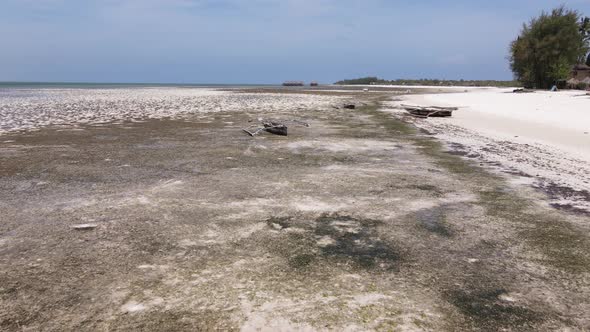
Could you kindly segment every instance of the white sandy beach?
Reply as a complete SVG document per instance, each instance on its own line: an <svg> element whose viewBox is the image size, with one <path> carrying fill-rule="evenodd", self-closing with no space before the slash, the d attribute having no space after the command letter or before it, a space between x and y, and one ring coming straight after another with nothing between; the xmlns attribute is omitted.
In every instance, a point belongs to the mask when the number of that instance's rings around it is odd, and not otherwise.
<svg viewBox="0 0 590 332"><path fill-rule="evenodd" d="M395 108L402 104L453 106L461 107L449 118L415 119L414 124L433 133L438 137L449 143L464 147L471 156L496 165L513 172L525 174L532 176L536 185L543 186L550 184L557 184L584 191L590 190L590 97L582 91L565 91L555 92L539 91L527 94L514 94L511 89L487 88L489 89L470 89L466 92L406 96L392 104ZM406 113L399 108L393 111L400 115ZM575 204L589 205L587 203L579 202Z"/></svg>
<svg viewBox="0 0 590 332"><path fill-rule="evenodd" d="M586 96L584 92L578 91L548 92L544 91L528 94L514 94L511 89L489 89L462 93L427 95L411 97L410 101L423 105L430 104L456 106L463 106L462 110L455 113L452 120L453 124L504 139L520 143L539 143L554 146L574 154L579 158L590 161L590 96Z"/></svg>

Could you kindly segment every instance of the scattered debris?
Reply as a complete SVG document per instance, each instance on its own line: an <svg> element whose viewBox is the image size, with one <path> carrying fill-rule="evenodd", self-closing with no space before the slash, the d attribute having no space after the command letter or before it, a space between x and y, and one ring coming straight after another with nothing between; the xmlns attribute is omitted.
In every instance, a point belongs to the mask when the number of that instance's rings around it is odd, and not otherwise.
<svg viewBox="0 0 590 332"><path fill-rule="evenodd" d="M458 110L458 107L450 107L428 106L420 106L406 105L402 104L401 107L403 108L412 115L418 117L426 118L431 117L448 117L452 116L452 112Z"/></svg>
<svg viewBox="0 0 590 332"><path fill-rule="evenodd" d="M91 230L99 226L96 224L77 224L79 225L75 225L71 226L73 229L78 230Z"/></svg>

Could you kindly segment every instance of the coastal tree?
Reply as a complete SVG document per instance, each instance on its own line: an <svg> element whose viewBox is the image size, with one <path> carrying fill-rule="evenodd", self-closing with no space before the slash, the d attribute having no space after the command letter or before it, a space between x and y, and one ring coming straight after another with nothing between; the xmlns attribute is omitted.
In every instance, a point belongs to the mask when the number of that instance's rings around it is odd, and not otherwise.
<svg viewBox="0 0 590 332"><path fill-rule="evenodd" d="M567 78L574 64L584 62L589 50L590 22L587 18L582 18L578 12L561 6L548 13L544 12L538 17L532 19L528 24L524 24L521 32L517 39L510 44L510 65L515 77L527 87L547 88L559 81Z"/></svg>
<svg viewBox="0 0 590 332"><path fill-rule="evenodd" d="M590 44L590 17L585 17L581 19L580 24L580 32L583 36L584 41L588 44ZM586 58L585 64L589 66L590 66L590 53L589 53Z"/></svg>

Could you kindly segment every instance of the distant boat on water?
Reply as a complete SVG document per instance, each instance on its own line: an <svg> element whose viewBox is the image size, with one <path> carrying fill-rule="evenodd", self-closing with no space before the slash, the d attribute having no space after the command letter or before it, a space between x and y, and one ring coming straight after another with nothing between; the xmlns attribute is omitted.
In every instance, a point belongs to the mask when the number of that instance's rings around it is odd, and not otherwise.
<svg viewBox="0 0 590 332"><path fill-rule="evenodd" d="M306 84L302 81L287 81L282 84L284 86L303 86Z"/></svg>

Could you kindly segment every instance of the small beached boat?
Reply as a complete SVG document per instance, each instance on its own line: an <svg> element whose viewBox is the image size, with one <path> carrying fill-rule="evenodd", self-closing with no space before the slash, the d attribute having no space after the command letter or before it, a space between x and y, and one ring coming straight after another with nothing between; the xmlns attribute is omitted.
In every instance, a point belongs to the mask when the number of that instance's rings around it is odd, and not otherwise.
<svg viewBox="0 0 590 332"><path fill-rule="evenodd" d="M409 113L414 116L426 118L431 117L448 117L452 116L452 112L458 110L458 107L450 107L428 106L423 106L403 105L402 103L401 107L405 109Z"/></svg>

